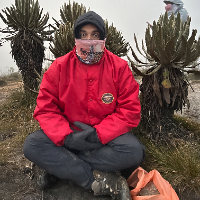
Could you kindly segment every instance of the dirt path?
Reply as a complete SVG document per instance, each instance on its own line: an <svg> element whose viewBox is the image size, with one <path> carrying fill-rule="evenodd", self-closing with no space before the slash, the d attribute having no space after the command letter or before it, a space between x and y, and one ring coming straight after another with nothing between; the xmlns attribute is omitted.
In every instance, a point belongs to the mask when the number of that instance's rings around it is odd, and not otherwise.
<svg viewBox="0 0 200 200"><path fill-rule="evenodd" d="M25 174L17 169L10 168L10 169L5 166L0 166L0 171L5 173L0 173L0 200L98 200L109 200L112 198L108 197L100 197L95 198L92 193L88 192L86 192L83 188L79 187L73 183L65 180L66 181L61 181L61 180L51 189L45 190L47 191L42 191L38 189L36 181L37 179L36 174L35 176L32 180ZM34 167L35 174L36 172L37 174L36 169L38 167Z"/></svg>
<svg viewBox="0 0 200 200"><path fill-rule="evenodd" d="M188 94L188 98L190 102L190 108L184 107L182 115L179 111L178 114L188 118L199 123L200 123L200 80L199 82L195 82L191 84L192 88L190 86L189 89Z"/></svg>
<svg viewBox="0 0 200 200"><path fill-rule="evenodd" d="M6 99L12 91L18 88L22 87L22 82L16 82L8 81L6 85L2 87L0 87L0 103L4 101L5 99L6 101Z"/></svg>

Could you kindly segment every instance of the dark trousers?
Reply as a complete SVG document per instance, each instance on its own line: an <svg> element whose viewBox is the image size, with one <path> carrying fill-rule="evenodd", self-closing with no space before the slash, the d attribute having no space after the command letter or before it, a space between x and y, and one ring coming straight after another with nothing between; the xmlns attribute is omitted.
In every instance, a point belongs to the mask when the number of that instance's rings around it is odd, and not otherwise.
<svg viewBox="0 0 200 200"><path fill-rule="evenodd" d="M133 170L131 172L139 166L142 162L144 158L144 147L135 136L130 133L126 133L116 138L110 142L99 149L95 149L91 151L83 152L79 152L67 149L63 146L56 146L46 135L42 130L37 130L26 138L23 148L23 152L25 157L43 169L61 179L67 179L71 180L75 182L86 189L91 189L91 185L94 180L93 171L94 169L106 172L117 171L122 171L122 175L125 169Z"/></svg>

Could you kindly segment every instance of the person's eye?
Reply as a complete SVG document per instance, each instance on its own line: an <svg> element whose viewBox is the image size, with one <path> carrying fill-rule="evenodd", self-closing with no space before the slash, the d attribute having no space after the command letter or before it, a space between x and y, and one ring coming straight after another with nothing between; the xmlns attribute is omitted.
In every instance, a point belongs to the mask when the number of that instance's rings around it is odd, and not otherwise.
<svg viewBox="0 0 200 200"><path fill-rule="evenodd" d="M81 33L81 37L85 37L87 35L85 33Z"/></svg>
<svg viewBox="0 0 200 200"><path fill-rule="evenodd" d="M95 32L94 37L99 37L99 35L100 34L96 33Z"/></svg>

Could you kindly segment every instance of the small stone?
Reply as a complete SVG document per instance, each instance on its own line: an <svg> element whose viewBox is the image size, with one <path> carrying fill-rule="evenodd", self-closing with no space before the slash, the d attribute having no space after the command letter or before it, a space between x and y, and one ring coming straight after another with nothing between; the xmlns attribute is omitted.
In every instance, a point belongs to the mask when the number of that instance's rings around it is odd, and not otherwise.
<svg viewBox="0 0 200 200"><path fill-rule="evenodd" d="M150 183L147 183L145 187L141 189L138 196L143 196L156 195L160 194L158 190L154 184L153 182L148 182Z"/></svg>

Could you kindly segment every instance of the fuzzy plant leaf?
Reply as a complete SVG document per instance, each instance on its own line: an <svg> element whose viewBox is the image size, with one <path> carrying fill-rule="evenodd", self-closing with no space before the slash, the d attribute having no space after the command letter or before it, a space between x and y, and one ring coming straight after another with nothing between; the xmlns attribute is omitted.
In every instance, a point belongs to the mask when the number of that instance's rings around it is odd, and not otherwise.
<svg viewBox="0 0 200 200"><path fill-rule="evenodd" d="M51 52L54 54L55 58L57 58L64 55L72 50L75 44L75 40L73 32L73 30L70 23L68 23L64 25L60 25L59 30L56 30L54 34L54 38L52 42L49 47Z"/></svg>
<svg viewBox="0 0 200 200"><path fill-rule="evenodd" d="M36 70L38 74L41 74L45 48L44 45L44 41L48 39L54 30L46 30L49 17L48 13L43 15L43 9L39 5L38 0L15 0L15 5L11 5L11 7L7 7L0 12L0 17L7 26L7 29L0 29L0 32L10 34L10 35L0 39L0 44L2 40L9 40L11 43L11 52L14 59L22 75L24 86L25 93L28 94L32 92L30 91L38 90L37 74L35 72Z"/></svg>
<svg viewBox="0 0 200 200"><path fill-rule="evenodd" d="M178 50L175 55L176 56L172 59L172 63L179 62L177 61L183 60L181 59L185 57L185 54L187 46L187 42L184 36L182 34L181 38L182 40L182 44L181 42Z"/></svg>
<svg viewBox="0 0 200 200"><path fill-rule="evenodd" d="M158 21L153 23L153 26L147 26L145 34L145 45L142 40L142 53L139 49L138 44L136 44L136 50L138 50L139 54L144 54L149 62L145 65L142 60L140 57L135 57L136 53L131 46L131 49L134 61L129 58L133 70L137 75L143 76L141 86L140 84L141 98L141 124L150 129L154 127L162 126L162 122L165 121L164 117L171 117L173 116L168 114L177 111L181 111L186 104L189 108L188 91L188 84L185 79L184 72L191 72L189 65L200 57L200 40L196 41L196 30L193 30L191 36L189 34L191 18L189 16L185 23L183 23L180 17L180 13L178 13L176 17L172 14L168 19L167 11L164 15L161 15ZM137 71L139 67L145 67L147 68L142 71ZM138 41L136 37L134 41ZM168 72L166 77L166 71Z"/></svg>
<svg viewBox="0 0 200 200"><path fill-rule="evenodd" d="M54 19L55 22L57 27L51 25L56 31L52 40L52 42L50 45L50 50L54 55L56 58L64 55L70 51L71 51L75 43L74 42L74 36L72 36L73 32L73 27L75 22L78 18L81 15L86 12L87 12L87 9L81 4L80 6L77 2L76 4L74 1L72 5L69 0L69 4L64 4L60 10L61 21L56 20ZM112 23L109 27L107 19L106 21L105 19L106 33L106 45L105 45L108 50L120 57L125 56L126 56L129 50L129 43L123 38L122 33L116 29ZM68 27L65 32L59 30L60 25ZM57 42L56 40L62 41L62 40L67 38L61 34L67 34L69 39L64 41L63 43L61 42ZM69 28L69 23L71 26L71 28Z"/></svg>
<svg viewBox="0 0 200 200"><path fill-rule="evenodd" d="M173 13L168 19L167 11L164 15L161 15L157 23L154 20L153 24L152 29L148 26L145 34L146 50L143 44L142 45L143 54L140 50L138 45L136 36L134 34L135 45L136 43L136 48L141 55L146 55L145 57L148 61L152 62L156 62L164 66L169 66L173 67L172 63L176 63L176 65L183 69L192 62L200 56L198 49L196 46L196 42L195 38L197 33L196 29L192 31L192 34L189 38L189 31L191 19L189 16L184 25L180 17L180 13L178 13L176 18ZM144 63L140 58L136 56L136 54L131 47L132 54L136 62Z"/></svg>
<svg viewBox="0 0 200 200"><path fill-rule="evenodd" d="M150 62L154 62L153 58L148 54L145 48L143 40L142 41L142 49L144 52L146 56L145 58Z"/></svg>
<svg viewBox="0 0 200 200"><path fill-rule="evenodd" d="M9 8L7 7L1 11L6 15L6 19L3 15L4 14L0 14L1 19L3 20L5 24L12 28L16 31L23 29L34 30L36 33L39 29L42 30L46 28L45 26L49 18L49 14L44 14L42 17L42 13L43 9L40 9L40 7L38 1L39 0L34 1L28 0L15 0L15 6L13 5Z"/></svg>
<svg viewBox="0 0 200 200"><path fill-rule="evenodd" d="M137 74L141 76L142 76L146 75L140 70L136 67L135 66L135 65L129 57L128 55L127 57L129 61L130 61L132 70Z"/></svg>
<svg viewBox="0 0 200 200"><path fill-rule="evenodd" d="M106 21L105 19L106 34L106 48L113 53L120 57L126 56L129 50L129 43L123 38L122 33L120 30L119 32L115 26L114 28L113 22L109 27L107 19Z"/></svg>
<svg viewBox="0 0 200 200"><path fill-rule="evenodd" d="M197 31L195 28L192 32L192 34L188 41L188 47L190 50L195 41L196 33L197 35Z"/></svg>
<svg viewBox="0 0 200 200"><path fill-rule="evenodd" d="M132 54L132 55L135 59L136 61L142 64L146 64L143 62L139 59L138 58L134 51L133 51L132 47L130 47Z"/></svg>
<svg viewBox="0 0 200 200"><path fill-rule="evenodd" d="M165 49L166 56L167 56L169 60L170 62L173 55L175 46L174 44L175 38L175 37L175 36L171 38L167 43Z"/></svg>
<svg viewBox="0 0 200 200"><path fill-rule="evenodd" d="M136 46L137 49L140 54L145 57L141 51L140 51L137 40L135 33L134 35L134 39ZM132 52L134 55L133 51ZM132 49L132 48L131 47L131 49ZM138 62L139 62L139 61L138 60ZM141 62L141 61L140 60L140 62Z"/></svg>

